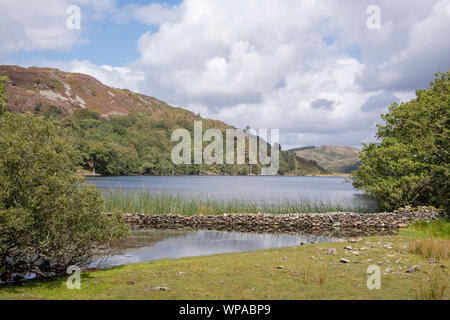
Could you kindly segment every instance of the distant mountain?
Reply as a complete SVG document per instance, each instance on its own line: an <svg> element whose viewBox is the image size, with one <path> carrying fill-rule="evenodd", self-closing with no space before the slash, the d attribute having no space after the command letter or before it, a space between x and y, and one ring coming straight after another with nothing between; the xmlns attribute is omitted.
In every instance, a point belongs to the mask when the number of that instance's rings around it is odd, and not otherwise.
<svg viewBox="0 0 450 320"><path fill-rule="evenodd" d="M361 150L350 146L320 146L318 147L311 147L299 148L288 150L288 152L295 152L296 155L308 160L313 161L323 168L334 173L349 173L359 167L361 163L359 156Z"/></svg>
<svg viewBox="0 0 450 320"><path fill-rule="evenodd" d="M58 69L33 67L25 68L14 66L0 66L0 75L8 76L9 80L5 85L8 96L8 110L18 112L29 112L57 120L69 133L68 142L74 145L81 153L83 160L81 164L86 170L92 170L105 175L149 174L156 175L187 174L256 174L260 172L261 165L206 165L174 165L170 159L172 147L177 143L171 142L171 133L178 128L185 128L193 132L193 121L202 120L203 129L216 128L223 132L232 126L220 121L201 118L199 115L179 107L173 107L156 98L133 92L129 90L109 87L92 77L84 74L64 72ZM314 163L292 154L281 152L279 174L294 175L319 175L329 173Z"/></svg>

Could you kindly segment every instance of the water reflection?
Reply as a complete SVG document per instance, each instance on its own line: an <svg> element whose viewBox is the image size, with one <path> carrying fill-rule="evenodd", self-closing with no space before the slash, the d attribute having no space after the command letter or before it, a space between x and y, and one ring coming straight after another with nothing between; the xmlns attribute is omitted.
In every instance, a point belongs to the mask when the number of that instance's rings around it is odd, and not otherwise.
<svg viewBox="0 0 450 320"><path fill-rule="evenodd" d="M167 258L180 258L184 257L208 255L222 253L239 252L248 251L278 247L295 246L315 242L331 242L337 240L334 238L301 234L263 234L234 232L212 231L188 231L166 230L152 230L143 230L133 231L131 236L123 245L119 252L110 258L102 267L109 267L138 262ZM95 263L90 267L97 267Z"/></svg>

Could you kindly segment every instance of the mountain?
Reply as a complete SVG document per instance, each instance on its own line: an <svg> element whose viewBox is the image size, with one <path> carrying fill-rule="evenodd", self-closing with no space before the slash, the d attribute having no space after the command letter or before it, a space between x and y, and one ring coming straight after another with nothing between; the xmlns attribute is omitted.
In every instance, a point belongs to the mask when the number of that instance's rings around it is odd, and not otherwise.
<svg viewBox="0 0 450 320"><path fill-rule="evenodd" d="M288 152L293 152L298 156L310 161L313 161L326 170L335 173L349 173L359 167L361 163L359 158L360 150L354 147L348 146L320 146L318 147L307 147L288 150Z"/></svg>
<svg viewBox="0 0 450 320"><path fill-rule="evenodd" d="M18 112L29 112L58 121L67 133L67 139L81 154L80 166L87 170L94 170L98 173L106 175L151 174L157 175L180 174L258 174L262 165L206 165L174 165L171 160L171 151L176 142L171 142L171 133L178 128L187 128L192 134L194 121L202 121L203 129L216 128L223 132L228 128L235 128L223 122L204 118L199 115L179 107L173 107L156 98L133 92L129 90L109 87L92 77L84 74L64 72L58 69L33 67L25 68L14 66L0 66L0 76L8 76L9 80L5 85L8 96L7 110ZM314 163L292 154L281 152L279 174L294 175L316 175L329 173Z"/></svg>

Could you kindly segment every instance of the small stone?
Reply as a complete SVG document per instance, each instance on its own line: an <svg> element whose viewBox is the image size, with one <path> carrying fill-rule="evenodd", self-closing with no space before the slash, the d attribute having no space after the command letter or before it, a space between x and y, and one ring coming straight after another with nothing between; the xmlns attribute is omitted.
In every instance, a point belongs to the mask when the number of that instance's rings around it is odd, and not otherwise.
<svg viewBox="0 0 450 320"><path fill-rule="evenodd" d="M421 267L418 265L413 265L413 266L404 272L409 273L413 273L413 272L421 270Z"/></svg>
<svg viewBox="0 0 450 320"><path fill-rule="evenodd" d="M340 261L342 263L350 263L350 260L343 258L341 258Z"/></svg>
<svg viewBox="0 0 450 320"><path fill-rule="evenodd" d="M167 287L149 287L151 288L147 288L144 290L149 291L166 291L170 289Z"/></svg>
<svg viewBox="0 0 450 320"><path fill-rule="evenodd" d="M288 260L288 257L283 257L283 260Z"/></svg>
<svg viewBox="0 0 450 320"><path fill-rule="evenodd" d="M351 246L347 246L343 248L346 250L352 250L352 247Z"/></svg>
<svg viewBox="0 0 450 320"><path fill-rule="evenodd" d="M325 252L327 253L325 254L332 255L336 255L336 250L335 248L331 248Z"/></svg>
<svg viewBox="0 0 450 320"><path fill-rule="evenodd" d="M366 247L361 247L359 250L361 251L368 250L370 249Z"/></svg>
<svg viewBox="0 0 450 320"><path fill-rule="evenodd" d="M351 251L352 254L355 255L359 256L360 254L360 252L356 251Z"/></svg>
<svg viewBox="0 0 450 320"><path fill-rule="evenodd" d="M434 260L431 260L427 261L431 264L433 264L437 262Z"/></svg>
<svg viewBox="0 0 450 320"><path fill-rule="evenodd" d="M133 285L136 283L133 281L126 281L126 284L129 285Z"/></svg>
<svg viewBox="0 0 450 320"><path fill-rule="evenodd" d="M278 268L276 269L285 269L285 267L281 265L276 267Z"/></svg>

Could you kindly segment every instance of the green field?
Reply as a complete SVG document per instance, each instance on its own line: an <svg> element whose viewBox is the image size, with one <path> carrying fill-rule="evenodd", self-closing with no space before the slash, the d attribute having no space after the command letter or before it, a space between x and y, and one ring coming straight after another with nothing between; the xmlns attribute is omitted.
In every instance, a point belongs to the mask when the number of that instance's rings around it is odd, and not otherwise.
<svg viewBox="0 0 450 320"><path fill-rule="evenodd" d="M237 253L178 259L167 259L127 265L107 270L82 273L81 290L67 290L66 279L34 282L25 285L9 286L0 289L0 299L428 299L435 298L450 299L449 280L449 222L444 219L439 222L417 224L393 236L364 237L360 242L325 243L241 253ZM433 253L432 258L416 252L411 252L411 246L417 239L433 238L441 244L440 249ZM368 276L366 272L369 265L378 265L381 270L381 288L369 290L366 285ZM409 273L405 272L414 265L419 265L422 269ZM345 248L349 245L361 255L355 255ZM336 255L326 254L330 248L336 248ZM169 290L150 290L155 287L167 287ZM341 258L347 258L351 263L340 263Z"/></svg>

